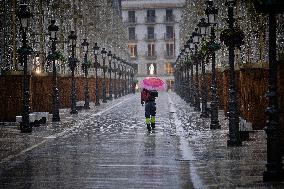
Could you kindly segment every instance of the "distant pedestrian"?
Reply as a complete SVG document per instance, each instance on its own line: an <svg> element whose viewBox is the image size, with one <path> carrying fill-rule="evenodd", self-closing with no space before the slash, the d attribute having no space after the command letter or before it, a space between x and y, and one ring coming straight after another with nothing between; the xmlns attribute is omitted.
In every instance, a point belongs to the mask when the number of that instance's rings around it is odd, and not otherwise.
<svg viewBox="0 0 284 189"><path fill-rule="evenodd" d="M145 115L147 128L149 132L155 129L155 125L156 107L155 98L158 97L158 92L155 90L148 90L144 88L143 89L141 92L141 102L142 106L143 106L145 102Z"/></svg>
<svg viewBox="0 0 284 189"><path fill-rule="evenodd" d="M136 83L134 81L132 84L132 93L135 94L136 87Z"/></svg>

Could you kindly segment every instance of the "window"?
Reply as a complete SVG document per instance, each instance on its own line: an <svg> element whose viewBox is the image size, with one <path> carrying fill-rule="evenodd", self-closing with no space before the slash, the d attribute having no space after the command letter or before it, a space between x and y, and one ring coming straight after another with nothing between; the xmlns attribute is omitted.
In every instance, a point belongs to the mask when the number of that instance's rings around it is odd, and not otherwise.
<svg viewBox="0 0 284 189"><path fill-rule="evenodd" d="M148 52L147 56L155 56L155 44L148 44Z"/></svg>
<svg viewBox="0 0 284 189"><path fill-rule="evenodd" d="M137 56L137 45L136 44L134 45L128 45L130 56L132 58L136 58Z"/></svg>
<svg viewBox="0 0 284 189"><path fill-rule="evenodd" d="M149 39L154 39L154 27L147 27L148 40Z"/></svg>
<svg viewBox="0 0 284 189"><path fill-rule="evenodd" d="M155 22L155 10L147 10L147 21L150 22Z"/></svg>
<svg viewBox="0 0 284 189"><path fill-rule="evenodd" d="M130 27L129 29L128 27L129 36L129 40L135 40L136 39L135 28L136 27Z"/></svg>
<svg viewBox="0 0 284 189"><path fill-rule="evenodd" d="M175 80L166 80L167 86L167 90L172 90L173 89L174 81Z"/></svg>
<svg viewBox="0 0 284 189"><path fill-rule="evenodd" d="M155 10L147 10L147 17L155 17Z"/></svg>
<svg viewBox="0 0 284 189"><path fill-rule="evenodd" d="M173 43L166 43L166 55L169 56L173 56L174 54L174 48L175 50L174 45Z"/></svg>
<svg viewBox="0 0 284 189"><path fill-rule="evenodd" d="M150 75L156 75L157 74L157 70L156 63L151 63L147 64L147 74Z"/></svg>
<svg viewBox="0 0 284 189"><path fill-rule="evenodd" d="M166 38L168 38L172 39L174 35L174 31L173 26L166 26Z"/></svg>
<svg viewBox="0 0 284 189"><path fill-rule="evenodd" d="M128 21L131 22L135 22L136 21L135 16L135 11L128 11Z"/></svg>
<svg viewBox="0 0 284 189"><path fill-rule="evenodd" d="M165 66L165 72L170 75L172 75L174 71L171 63L166 63Z"/></svg>
<svg viewBox="0 0 284 189"><path fill-rule="evenodd" d="M172 9L167 9L166 12L166 21L172 21L173 17L173 13Z"/></svg>

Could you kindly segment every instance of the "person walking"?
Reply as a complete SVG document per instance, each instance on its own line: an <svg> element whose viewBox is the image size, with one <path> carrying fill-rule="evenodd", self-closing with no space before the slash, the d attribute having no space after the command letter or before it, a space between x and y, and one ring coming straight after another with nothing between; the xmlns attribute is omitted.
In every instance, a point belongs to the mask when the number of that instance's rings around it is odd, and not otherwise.
<svg viewBox="0 0 284 189"><path fill-rule="evenodd" d="M150 131L155 129L155 125L156 107L155 98L158 97L158 92L155 90L148 90L144 88L143 89L141 92L141 105L143 106L145 102L145 114L147 129L150 133Z"/></svg>

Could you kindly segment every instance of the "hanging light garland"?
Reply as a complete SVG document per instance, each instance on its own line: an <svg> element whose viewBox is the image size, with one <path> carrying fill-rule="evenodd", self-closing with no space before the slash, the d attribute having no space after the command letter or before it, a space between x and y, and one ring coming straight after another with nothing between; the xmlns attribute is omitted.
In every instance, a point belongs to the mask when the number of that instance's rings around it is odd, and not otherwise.
<svg viewBox="0 0 284 189"><path fill-rule="evenodd" d="M237 0L237 4L235 10L235 16L236 22L234 31L222 30L223 28L227 28L227 11L224 0L214 0L214 3L219 10L218 15L218 23L216 31L216 35L220 41L216 43L223 42L222 48L216 52L217 60L217 65L225 68L227 64L228 54L225 44L229 42L227 39L228 35L236 35L236 40L240 40L237 46L241 48L237 52L237 60L236 64L256 63L261 62L267 62L268 58L268 33L267 16L256 11L252 1L245 1ZM186 0L183 9L180 34L181 38L180 42L182 46L189 38L190 33L193 31L199 19L204 16L202 12L205 9L203 1L193 0ZM277 26L277 42L278 58L283 57L284 45L284 15L280 13L277 17L278 28Z"/></svg>

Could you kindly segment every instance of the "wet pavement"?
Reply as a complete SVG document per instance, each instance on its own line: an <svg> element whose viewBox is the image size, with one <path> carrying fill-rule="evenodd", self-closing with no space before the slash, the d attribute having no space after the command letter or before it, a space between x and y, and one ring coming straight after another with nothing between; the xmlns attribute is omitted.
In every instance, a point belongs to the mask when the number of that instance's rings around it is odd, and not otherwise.
<svg viewBox="0 0 284 189"><path fill-rule="evenodd" d="M78 115L70 115L67 110L61 110L62 121L58 123L49 123L34 129L33 134L20 134L16 127L10 126L0 127L0 188L146 188L167 188L171 189L178 188L284 188L284 183L266 184L262 183L262 174L265 169L266 158L265 137L263 130L251 133L251 140L243 143L243 147L231 148L226 147L227 135L226 120L220 111L220 121L223 129L213 131L209 129L209 119L201 119L198 114L174 93L160 93L157 102L156 131L148 134L144 121L144 108L140 103L139 95L128 95L97 107L92 106L92 110L81 110Z"/></svg>

